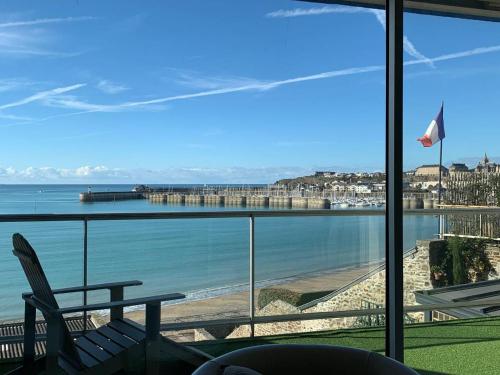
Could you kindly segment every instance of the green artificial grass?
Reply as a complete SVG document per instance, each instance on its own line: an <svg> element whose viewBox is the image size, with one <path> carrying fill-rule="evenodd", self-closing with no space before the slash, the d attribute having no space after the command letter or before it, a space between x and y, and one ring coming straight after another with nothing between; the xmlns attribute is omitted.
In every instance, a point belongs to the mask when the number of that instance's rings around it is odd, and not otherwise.
<svg viewBox="0 0 500 375"><path fill-rule="evenodd" d="M421 375L487 375L500 374L500 318L478 318L474 319L409 325L405 329L405 363L418 371ZM221 355L230 351L250 346L266 344L323 344L347 346L375 351L380 353L384 353L385 335L383 326L375 328L363 328L263 337L259 337L252 339L232 339L198 343L193 346L215 356ZM170 356L166 353L162 353L162 373L183 374L191 374L194 368ZM12 365L0 366L0 374L4 373Z"/></svg>
<svg viewBox="0 0 500 375"><path fill-rule="evenodd" d="M444 322L410 325L405 327L405 363L414 368L423 375L446 374L500 374L500 318L482 318L480 319L460 320ZM209 353L217 356L233 350L249 346L274 343L279 344L325 344L347 346L370 350L383 353L385 342L384 328L355 329L308 333L278 336L260 337L253 339L237 339L208 343L197 344L196 347Z"/></svg>

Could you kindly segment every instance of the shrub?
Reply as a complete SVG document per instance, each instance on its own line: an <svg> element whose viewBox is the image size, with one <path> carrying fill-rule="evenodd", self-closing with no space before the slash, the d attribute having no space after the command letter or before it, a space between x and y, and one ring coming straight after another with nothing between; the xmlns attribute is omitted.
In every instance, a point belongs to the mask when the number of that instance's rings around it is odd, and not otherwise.
<svg viewBox="0 0 500 375"><path fill-rule="evenodd" d="M467 260L466 253L467 249L465 241L458 237L454 237L449 240L448 245L448 250L451 257L452 267L452 280L453 285L457 285L466 283L470 282L469 275L467 271L467 266L466 264Z"/></svg>
<svg viewBox="0 0 500 375"><path fill-rule="evenodd" d="M270 303L277 300L281 300L290 304L297 307L300 301L301 294L287 289L281 288L264 288L260 290L258 298L258 308L261 309Z"/></svg>
<svg viewBox="0 0 500 375"><path fill-rule="evenodd" d="M474 281L480 281L487 280L489 274L495 274L496 271L489 260L485 251L487 242L481 239L463 238L456 236L448 239L446 254L442 267L446 272L449 285L457 285L467 283Z"/></svg>
<svg viewBox="0 0 500 375"><path fill-rule="evenodd" d="M283 288L270 288L261 289L258 297L257 304L259 309L263 308L270 303L277 300L281 300L290 304L293 306L297 307L322 297L332 292L332 290L321 291L300 293Z"/></svg>

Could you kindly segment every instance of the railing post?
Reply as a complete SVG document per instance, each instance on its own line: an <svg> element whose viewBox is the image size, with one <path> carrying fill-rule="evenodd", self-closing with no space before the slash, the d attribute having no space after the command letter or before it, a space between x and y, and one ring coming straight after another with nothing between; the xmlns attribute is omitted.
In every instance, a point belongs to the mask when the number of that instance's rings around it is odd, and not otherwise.
<svg viewBox="0 0 500 375"><path fill-rule="evenodd" d="M87 218L84 218L84 227L83 250L83 286L87 287L88 283L88 222ZM83 313L83 331L86 332L87 328L87 313L85 310ZM83 305L87 305L87 292L88 291L84 290L83 295Z"/></svg>
<svg viewBox="0 0 500 375"><path fill-rule="evenodd" d="M254 299L255 295L255 239L254 235L255 219L251 214L249 224L249 264L249 301L250 331L250 336L254 338L255 330L254 322L255 314L255 303Z"/></svg>
<svg viewBox="0 0 500 375"><path fill-rule="evenodd" d="M439 227L439 239L444 239L445 229L445 220L444 215L439 215L438 219L439 219L438 223Z"/></svg>

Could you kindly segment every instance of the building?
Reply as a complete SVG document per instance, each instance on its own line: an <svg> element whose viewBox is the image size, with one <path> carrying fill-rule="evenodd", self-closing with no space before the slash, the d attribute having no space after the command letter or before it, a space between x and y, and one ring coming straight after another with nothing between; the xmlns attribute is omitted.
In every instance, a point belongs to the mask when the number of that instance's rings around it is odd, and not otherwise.
<svg viewBox="0 0 500 375"><path fill-rule="evenodd" d="M491 173L500 172L500 165L490 161L485 152L484 158L478 163L478 164L475 169L475 172L480 173Z"/></svg>
<svg viewBox="0 0 500 375"><path fill-rule="evenodd" d="M470 172L470 170L465 163L454 163L450 166L449 171L450 175L451 174L467 172Z"/></svg>
<svg viewBox="0 0 500 375"><path fill-rule="evenodd" d="M324 177L331 178L336 176L336 172L334 171L316 171L314 176L317 177Z"/></svg>
<svg viewBox="0 0 500 375"><path fill-rule="evenodd" d="M372 191L368 185L351 185L351 186L356 193L360 193L367 194L371 193Z"/></svg>
<svg viewBox="0 0 500 375"><path fill-rule="evenodd" d="M439 166L438 164L435 164L431 165L423 165L417 168L415 172L415 176L425 177L432 176L439 176ZM445 166L441 166L442 176L444 177L448 175L448 170Z"/></svg>

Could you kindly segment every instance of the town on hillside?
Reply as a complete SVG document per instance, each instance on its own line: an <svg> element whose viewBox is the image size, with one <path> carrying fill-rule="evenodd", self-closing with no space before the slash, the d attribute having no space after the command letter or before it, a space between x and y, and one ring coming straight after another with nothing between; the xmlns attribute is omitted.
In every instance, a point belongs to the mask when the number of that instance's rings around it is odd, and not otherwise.
<svg viewBox="0 0 500 375"><path fill-rule="evenodd" d="M463 163L454 163L448 168L441 165L442 187L442 192L445 203L457 205L489 205L500 206L500 164L493 162L485 155L480 162L472 168ZM319 194L331 197L349 197L356 198L379 197L385 192L385 172L350 172L318 171L313 175L279 180L275 184L290 190L302 191L302 195ZM440 167L437 163L432 165L423 165L413 170L404 172L403 186L405 197L423 197L434 198L438 195Z"/></svg>

